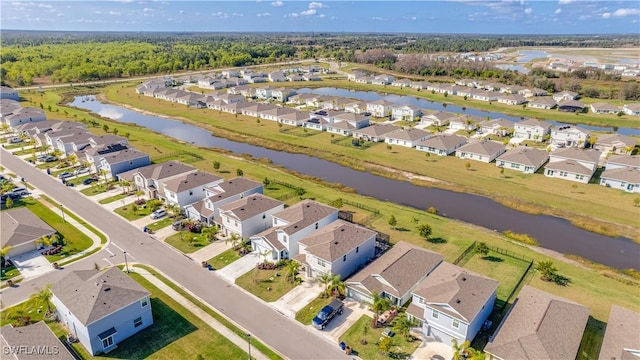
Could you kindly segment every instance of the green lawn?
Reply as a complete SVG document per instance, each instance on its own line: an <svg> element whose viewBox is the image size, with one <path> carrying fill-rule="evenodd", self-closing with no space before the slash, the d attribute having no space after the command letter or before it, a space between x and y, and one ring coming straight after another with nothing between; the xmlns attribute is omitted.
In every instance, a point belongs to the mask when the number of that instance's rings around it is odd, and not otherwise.
<svg viewBox="0 0 640 360"><path fill-rule="evenodd" d="M382 337L382 328L371 328L372 318L364 315L353 324L339 339L339 340L352 348L352 353L362 359L372 360L379 359L389 359L389 353L382 353L378 346L379 342ZM389 352L411 355L422 342L418 341L408 342L403 336L397 334L391 338L391 345ZM366 345L361 344L361 339L366 339L367 343ZM364 328L366 325L368 328L366 336Z"/></svg>
<svg viewBox="0 0 640 360"><path fill-rule="evenodd" d="M236 260L240 259L240 255L238 255L238 251L232 248L231 248L208 260L207 263L211 265L213 269L218 270L223 268Z"/></svg>
<svg viewBox="0 0 640 360"><path fill-rule="evenodd" d="M165 216L165 217L149 225L147 225L147 227L154 231L156 231L170 225L175 221L178 221L173 218L168 216Z"/></svg>
<svg viewBox="0 0 640 360"><path fill-rule="evenodd" d="M149 206L142 208L133 204L129 204L115 209L115 213L121 216L130 221L132 221L140 219L150 215L152 211L151 207ZM133 209L135 205L135 210Z"/></svg>
<svg viewBox="0 0 640 360"><path fill-rule="evenodd" d="M285 274L286 269L266 270L253 269L236 279L235 283L239 286L250 292L266 302L271 302L275 301L294 288L296 285L287 280Z"/></svg>
<svg viewBox="0 0 640 360"><path fill-rule="evenodd" d="M170 236L164 241L174 247L178 250L184 253L191 253L201 249L206 246L210 244L210 241L206 239L206 237L200 234L193 233L186 231L182 231ZM183 234L190 240L183 240Z"/></svg>
<svg viewBox="0 0 640 360"><path fill-rule="evenodd" d="M1 269L0 272L0 280L3 281L13 278L19 275L20 275L20 273L17 268L14 267L16 266L9 266L11 267L6 267Z"/></svg>
<svg viewBox="0 0 640 360"><path fill-rule="evenodd" d="M125 194L121 193L107 198L105 198L99 201L100 204L106 204L114 202L119 200L124 199L128 197L134 195L132 194Z"/></svg>
<svg viewBox="0 0 640 360"><path fill-rule="evenodd" d="M313 300L302 309L295 314L295 319L305 325L309 325L320 309L325 306L329 304L333 299L332 297L324 297L320 295Z"/></svg>
<svg viewBox="0 0 640 360"><path fill-rule="evenodd" d="M75 186L83 185L83 181L88 178L93 177L93 175L89 174L84 174L81 176L75 176L71 178L67 179L67 183L71 183Z"/></svg>
<svg viewBox="0 0 640 360"><path fill-rule="evenodd" d="M285 186L279 184L271 183L264 188L265 195L277 199L287 198L293 194L295 197L295 190Z"/></svg>
<svg viewBox="0 0 640 360"><path fill-rule="evenodd" d="M107 191L107 189L104 184L103 180L101 180L97 182L94 182L91 186L79 191L83 194L87 196L94 196L103 193Z"/></svg>
<svg viewBox="0 0 640 360"><path fill-rule="evenodd" d="M32 199L27 199L25 203L28 209L48 224L62 236L64 245L62 251L55 255L47 255L46 258L51 262L59 262L69 256L73 255L89 248L94 243L89 237L67 222L63 220L60 214L52 211L39 201Z"/></svg>

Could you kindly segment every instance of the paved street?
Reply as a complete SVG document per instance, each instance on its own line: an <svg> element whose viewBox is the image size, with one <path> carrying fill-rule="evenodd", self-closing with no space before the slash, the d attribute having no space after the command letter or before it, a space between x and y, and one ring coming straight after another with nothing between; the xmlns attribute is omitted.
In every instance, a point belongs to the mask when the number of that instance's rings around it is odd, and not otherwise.
<svg viewBox="0 0 640 360"><path fill-rule="evenodd" d="M22 177L36 187L44 190L50 197L81 217L107 235L111 242L109 246L115 257L104 250L80 262L68 266L64 269L45 274L41 277L25 282L14 288L2 289L2 306L9 306L25 300L34 292L43 288L46 284L56 282L70 270L77 269L90 269L104 258L108 258L115 263L124 263L123 255L119 250L125 251L132 261L152 265L169 276L198 297L206 302L257 338L280 353L286 358L297 359L335 359L346 358L337 345L319 336L295 321L287 318L272 308L205 270L200 265L184 255L147 235L117 215L109 211L75 191L64 186L56 180L3 149L0 153L2 165Z"/></svg>

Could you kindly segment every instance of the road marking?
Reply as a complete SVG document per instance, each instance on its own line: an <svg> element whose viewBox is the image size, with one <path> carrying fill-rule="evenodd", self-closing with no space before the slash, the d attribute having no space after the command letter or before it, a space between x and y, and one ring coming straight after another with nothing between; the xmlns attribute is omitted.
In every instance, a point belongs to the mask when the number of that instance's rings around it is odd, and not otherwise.
<svg viewBox="0 0 640 360"><path fill-rule="evenodd" d="M113 252L109 251L111 250L107 248L105 249L111 256L109 257L113 257L115 256Z"/></svg>
<svg viewBox="0 0 640 360"><path fill-rule="evenodd" d="M123 249L113 242L111 244L115 247L124 252L125 250Z"/></svg>
<svg viewBox="0 0 640 360"><path fill-rule="evenodd" d="M114 265L109 259L105 258L102 259L108 263L113 266Z"/></svg>

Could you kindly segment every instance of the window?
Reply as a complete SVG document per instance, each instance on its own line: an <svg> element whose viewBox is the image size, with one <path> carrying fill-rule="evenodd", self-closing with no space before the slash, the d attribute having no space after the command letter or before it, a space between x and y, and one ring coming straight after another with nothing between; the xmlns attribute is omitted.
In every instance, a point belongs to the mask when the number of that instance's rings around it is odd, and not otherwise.
<svg viewBox="0 0 640 360"><path fill-rule="evenodd" d="M434 319L438 319L439 314L435 309L434 311L433 309L432 316Z"/></svg>
<svg viewBox="0 0 640 360"><path fill-rule="evenodd" d="M356 253L360 252L359 251L359 247L360 246L356 247Z"/></svg>
<svg viewBox="0 0 640 360"><path fill-rule="evenodd" d="M343 258L343 262L345 262L346 261L346 257L348 256L344 255Z"/></svg>
<svg viewBox="0 0 640 360"><path fill-rule="evenodd" d="M424 298L420 297L418 299L418 303L420 304L424 304Z"/></svg>
<svg viewBox="0 0 640 360"><path fill-rule="evenodd" d="M113 337L111 336L108 337L102 340L103 346L105 349L111 346L113 346Z"/></svg>
<svg viewBox="0 0 640 360"><path fill-rule="evenodd" d="M263 214L262 219L266 219L266 214Z"/></svg>
<svg viewBox="0 0 640 360"><path fill-rule="evenodd" d="M458 320L454 319L453 320L453 324L452 324L454 328L458 329L460 324Z"/></svg>
<svg viewBox="0 0 640 360"><path fill-rule="evenodd" d="M142 307L146 307L148 304L148 300L146 297L140 300L141 304Z"/></svg>
<svg viewBox="0 0 640 360"><path fill-rule="evenodd" d="M236 221L234 221L234 226L238 227L236 226L238 226L238 222Z"/></svg>
<svg viewBox="0 0 640 360"><path fill-rule="evenodd" d="M318 223L315 224L315 229L318 229Z"/></svg>
<svg viewBox="0 0 640 360"><path fill-rule="evenodd" d="M324 267L325 267L326 263L323 259L317 258L317 262L319 266Z"/></svg>
<svg viewBox="0 0 640 360"><path fill-rule="evenodd" d="M143 318L139 317L135 319L134 318L133 324L134 322L134 327L138 327L142 325L142 319Z"/></svg>
<svg viewBox="0 0 640 360"><path fill-rule="evenodd" d="M191 196L193 195L193 191L191 189L189 192L190 197Z"/></svg>

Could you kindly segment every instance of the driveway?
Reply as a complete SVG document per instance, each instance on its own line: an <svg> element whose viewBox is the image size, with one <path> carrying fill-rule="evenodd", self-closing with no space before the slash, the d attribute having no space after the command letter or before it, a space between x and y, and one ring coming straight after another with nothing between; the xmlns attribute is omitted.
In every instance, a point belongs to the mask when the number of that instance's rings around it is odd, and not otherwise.
<svg viewBox="0 0 640 360"><path fill-rule="evenodd" d="M54 270L50 262L37 250L35 250L10 258L25 280L29 278L37 277Z"/></svg>
<svg viewBox="0 0 640 360"><path fill-rule="evenodd" d="M295 314L302 309L320 294L323 290L323 286L318 281L311 279L304 281L293 289L271 304L279 311L290 318L295 319Z"/></svg>
<svg viewBox="0 0 640 360"><path fill-rule="evenodd" d="M244 256L230 264L226 266L220 270L216 271L219 276L225 280L231 283L235 283L235 279L255 268L258 262L260 261L256 252L252 252Z"/></svg>
<svg viewBox="0 0 640 360"><path fill-rule="evenodd" d="M435 338L427 337L412 355L412 359L439 359L437 358L446 359L453 359L453 353L452 346L441 342L436 341Z"/></svg>
<svg viewBox="0 0 640 360"><path fill-rule="evenodd" d="M369 309L369 305L364 305L359 302L350 299L346 299L344 303L344 309L342 314L337 316L328 324L324 330L317 330L312 327L312 325L307 325L311 329L317 331L330 341L337 344L339 343L338 339L358 320L364 315L373 317L373 313Z"/></svg>

